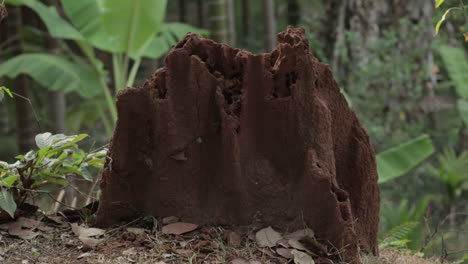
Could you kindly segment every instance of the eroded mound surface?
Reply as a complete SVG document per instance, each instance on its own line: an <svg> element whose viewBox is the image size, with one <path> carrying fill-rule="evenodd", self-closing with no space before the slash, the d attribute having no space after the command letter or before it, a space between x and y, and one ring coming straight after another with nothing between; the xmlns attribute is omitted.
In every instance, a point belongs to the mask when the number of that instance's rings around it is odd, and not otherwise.
<svg viewBox="0 0 468 264"><path fill-rule="evenodd" d="M101 186L103 193L98 214L98 225L108 225L130 218L141 211L162 217L175 215L186 221L198 223L245 225L256 223L285 230L296 230L307 226L313 230L320 247L348 262L358 262L359 249L376 254L379 205L379 193L374 152L366 133L341 94L328 65L319 62L311 53L302 29L288 28L287 32L279 33L279 47L271 53L257 55L214 42L195 34L189 34L171 50L166 59L166 67L159 70L140 88L126 89L119 94L117 104L119 117L110 148L110 157L104 170Z"/></svg>

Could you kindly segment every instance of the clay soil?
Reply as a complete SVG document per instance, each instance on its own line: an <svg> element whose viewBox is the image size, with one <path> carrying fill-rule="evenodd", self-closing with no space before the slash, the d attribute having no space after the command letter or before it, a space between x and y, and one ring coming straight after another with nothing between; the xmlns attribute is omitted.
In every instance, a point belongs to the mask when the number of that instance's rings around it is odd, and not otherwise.
<svg viewBox="0 0 468 264"><path fill-rule="evenodd" d="M287 259L279 255L272 249L259 248L251 232L260 228L254 226L239 228L229 228L225 226L202 226L191 232L180 235L167 235L162 233L160 228L152 228L154 222L152 218L142 218L129 225L123 225L106 230L103 236L99 237L101 242L95 247L86 246L72 230L69 223L65 222L58 225L42 218L41 226L33 231L39 234L33 239L23 239L10 235L4 228L0 230L0 262L5 264L14 263L26 264L33 263L49 264L60 263L154 263L158 264L171 263L232 263L236 264L283 263L294 263L294 259ZM434 264L439 262L424 259L392 250L382 250L380 258L363 256L363 264L396 264L400 263L415 264ZM239 241L228 234L239 234Z"/></svg>

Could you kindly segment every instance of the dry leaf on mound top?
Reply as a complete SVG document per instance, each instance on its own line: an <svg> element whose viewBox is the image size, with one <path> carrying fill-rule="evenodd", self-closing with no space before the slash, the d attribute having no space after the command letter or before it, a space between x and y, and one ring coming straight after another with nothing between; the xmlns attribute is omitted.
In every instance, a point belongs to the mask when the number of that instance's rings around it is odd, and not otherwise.
<svg viewBox="0 0 468 264"><path fill-rule="evenodd" d="M274 247L278 241L283 240L282 236L271 227L267 227L260 230L255 234L255 240L258 246L261 247Z"/></svg>
<svg viewBox="0 0 468 264"><path fill-rule="evenodd" d="M187 233L193 231L198 228L198 225L190 223L177 222L179 223L175 223L167 225L162 227L162 233L169 235L170 234L175 235L179 235Z"/></svg>

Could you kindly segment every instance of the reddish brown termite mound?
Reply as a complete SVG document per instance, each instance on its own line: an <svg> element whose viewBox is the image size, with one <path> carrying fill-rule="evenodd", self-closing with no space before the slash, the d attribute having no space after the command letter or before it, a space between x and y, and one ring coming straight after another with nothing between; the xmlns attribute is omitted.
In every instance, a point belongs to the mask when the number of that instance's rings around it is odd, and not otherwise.
<svg viewBox="0 0 468 264"><path fill-rule="evenodd" d="M288 28L286 32L280 33L278 48L271 53L257 55L214 42L195 34L189 34L171 50L166 59L166 67L160 69L140 88L125 89L118 96L118 122L110 147L109 159L103 172L102 193L97 220L98 225L108 225L131 218L138 210L161 217L177 216L184 220L199 224L220 223L235 225L247 225L255 222L286 230L294 230L306 226L314 230L316 239L347 262L358 263L359 250L377 254L377 233L379 217L379 192L374 151L365 132L353 111L349 108L334 79L329 66L318 61L311 53L303 29Z"/></svg>

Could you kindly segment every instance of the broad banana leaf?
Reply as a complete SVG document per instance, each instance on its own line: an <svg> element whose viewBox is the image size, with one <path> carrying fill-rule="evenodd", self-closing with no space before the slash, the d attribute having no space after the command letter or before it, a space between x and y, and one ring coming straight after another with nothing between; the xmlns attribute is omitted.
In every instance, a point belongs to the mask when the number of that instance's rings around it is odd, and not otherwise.
<svg viewBox="0 0 468 264"><path fill-rule="evenodd" d="M191 25L180 23L166 23L161 26L161 32L153 37L149 45L144 51L142 55L145 57L158 58L168 52L170 48L180 40L189 32L196 33L202 35L207 35L209 31L191 26Z"/></svg>
<svg viewBox="0 0 468 264"><path fill-rule="evenodd" d="M463 99L468 100L468 60L465 59L465 52L463 48L444 45L439 48L439 53L443 60L449 74L455 86L457 94Z"/></svg>
<svg viewBox="0 0 468 264"><path fill-rule="evenodd" d="M97 0L61 0L62 5L65 13L72 23L89 42L94 46L105 51L114 52L115 50L110 37L104 28L102 20L103 9Z"/></svg>
<svg viewBox="0 0 468 264"><path fill-rule="evenodd" d="M84 39L83 35L65 20L61 18L57 11L55 7L49 7L37 0L7 0L6 3L16 5L20 4L28 7L35 11L39 16L46 26L48 30L53 37L67 39L75 40L79 40L83 41Z"/></svg>
<svg viewBox="0 0 468 264"><path fill-rule="evenodd" d="M113 44L112 44L117 52L125 53L129 55L133 58L141 57L144 50L151 41L154 35L159 32L163 21L166 8L167 0L101 0L103 8L102 22Z"/></svg>
<svg viewBox="0 0 468 264"><path fill-rule="evenodd" d="M427 158L435 151L431 140L428 135L422 135L422 136L378 154L376 158L379 177L378 183L381 184L401 176L403 175L415 167L421 162Z"/></svg>
<svg viewBox="0 0 468 264"><path fill-rule="evenodd" d="M467 126L468 124L468 100L460 99L457 102L457 107L460 115L462 119L465 123Z"/></svg>
<svg viewBox="0 0 468 264"><path fill-rule="evenodd" d="M36 53L20 55L8 60L0 65L0 77L5 76L13 78L20 74L26 74L43 86L50 90L68 92L74 91L84 98L92 98L102 93L97 76L92 69L78 64L73 63L61 57L48 54Z"/></svg>

